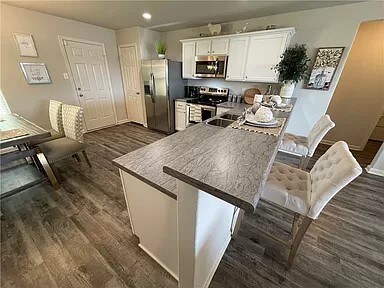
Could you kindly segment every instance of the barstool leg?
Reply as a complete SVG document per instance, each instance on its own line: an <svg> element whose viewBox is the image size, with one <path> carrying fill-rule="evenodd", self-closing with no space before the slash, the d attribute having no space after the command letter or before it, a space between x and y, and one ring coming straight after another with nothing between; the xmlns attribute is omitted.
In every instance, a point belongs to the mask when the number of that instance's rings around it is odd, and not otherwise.
<svg viewBox="0 0 384 288"><path fill-rule="evenodd" d="M299 220L300 218L300 214L298 213L294 213L294 218L292 223L291 234L293 238L294 239L296 235L298 227Z"/></svg>
<svg viewBox="0 0 384 288"><path fill-rule="evenodd" d="M87 163L90 168L92 167L91 163L89 159L85 150L82 151L83 156Z"/></svg>
<svg viewBox="0 0 384 288"><path fill-rule="evenodd" d="M308 218L310 217L305 217L300 225L291 247L287 263L287 268L289 271L292 267L297 251L306 232L313 220L314 219Z"/></svg>
<svg viewBox="0 0 384 288"><path fill-rule="evenodd" d="M304 170L306 170L306 168L311 158L312 157L307 156L303 156L300 158L299 169Z"/></svg>

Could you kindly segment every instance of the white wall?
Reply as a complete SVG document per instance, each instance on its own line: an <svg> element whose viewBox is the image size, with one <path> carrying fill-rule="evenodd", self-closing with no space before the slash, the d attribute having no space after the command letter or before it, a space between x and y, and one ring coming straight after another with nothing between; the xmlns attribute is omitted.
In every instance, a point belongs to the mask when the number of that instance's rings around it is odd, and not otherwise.
<svg viewBox="0 0 384 288"><path fill-rule="evenodd" d="M58 35L104 43L105 45L112 85L113 94L116 106L118 120L123 120L127 118L121 76L118 59L115 31L97 26L87 24L11 6L1 3L1 88L12 111L45 128L50 128L48 113L49 100L52 99L79 106L78 98L69 80L63 79L63 73L68 72L65 65L64 58L59 44ZM46 64L52 81L52 84L27 85L19 66L19 62L41 62ZM20 57L12 36L13 32L27 33L33 36L38 53L38 57Z"/></svg>
<svg viewBox="0 0 384 288"><path fill-rule="evenodd" d="M248 22L248 31L263 30L268 24L274 24L280 27L296 27L296 33L291 40L291 44L298 43L303 43L307 44L309 56L314 62L317 48L324 47L346 46L345 51L329 91L317 91L304 89L304 83L298 83L293 96L298 98L298 100L289 124L286 131L303 135L307 135L314 124L326 111L340 76L356 32L361 21L383 19L384 17L384 10L383 3L379 1L377 2L365 2L354 4L296 12L232 22L222 25L223 33L233 33L241 28ZM208 33L208 29L204 26L195 28L172 31L162 33L162 38L166 41L168 46L167 57L171 59L181 61L181 44L178 40L198 37L200 33ZM249 88L249 84L237 84L221 81L220 85L230 88L236 92L243 85ZM195 85L196 80L191 80L189 84Z"/></svg>

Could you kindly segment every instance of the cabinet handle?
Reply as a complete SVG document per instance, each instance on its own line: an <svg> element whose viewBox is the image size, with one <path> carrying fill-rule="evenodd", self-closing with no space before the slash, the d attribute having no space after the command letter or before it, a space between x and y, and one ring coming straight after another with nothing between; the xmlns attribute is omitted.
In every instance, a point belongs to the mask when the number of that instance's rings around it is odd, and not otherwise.
<svg viewBox="0 0 384 288"><path fill-rule="evenodd" d="M246 79L249 77L245 76Z"/></svg>
<svg viewBox="0 0 384 288"><path fill-rule="evenodd" d="M212 51L213 54L215 51Z"/></svg>

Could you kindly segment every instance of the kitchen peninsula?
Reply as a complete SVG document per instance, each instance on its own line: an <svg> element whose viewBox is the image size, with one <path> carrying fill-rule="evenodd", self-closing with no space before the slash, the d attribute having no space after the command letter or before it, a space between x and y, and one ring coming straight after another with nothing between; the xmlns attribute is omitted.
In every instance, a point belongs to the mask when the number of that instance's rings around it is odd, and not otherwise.
<svg viewBox="0 0 384 288"><path fill-rule="evenodd" d="M277 137L272 135L250 132L229 127L224 128L207 124L205 121L118 158L113 161L120 171L133 233L140 238L139 246L179 281L179 287L208 287L213 276L236 228L237 219L242 210L253 212L257 205L288 121L284 123L283 132ZM238 105L227 113L240 115L246 105ZM289 118L290 113L277 112L277 117Z"/></svg>

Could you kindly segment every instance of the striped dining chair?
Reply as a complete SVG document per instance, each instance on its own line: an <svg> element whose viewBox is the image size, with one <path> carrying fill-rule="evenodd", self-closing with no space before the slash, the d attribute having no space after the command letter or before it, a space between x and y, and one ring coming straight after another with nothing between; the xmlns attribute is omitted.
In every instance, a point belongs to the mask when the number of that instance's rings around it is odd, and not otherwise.
<svg viewBox="0 0 384 288"><path fill-rule="evenodd" d="M77 159L80 159L80 151L89 167L93 167L92 166L85 150L87 146L84 142L83 137L84 132L83 125L83 109L77 106L62 104L62 120L65 137L52 140L38 145L45 157L39 160L41 161L44 167L44 162L48 162L56 175L56 177L60 179L58 172L53 164L58 161L67 157L75 155Z"/></svg>

